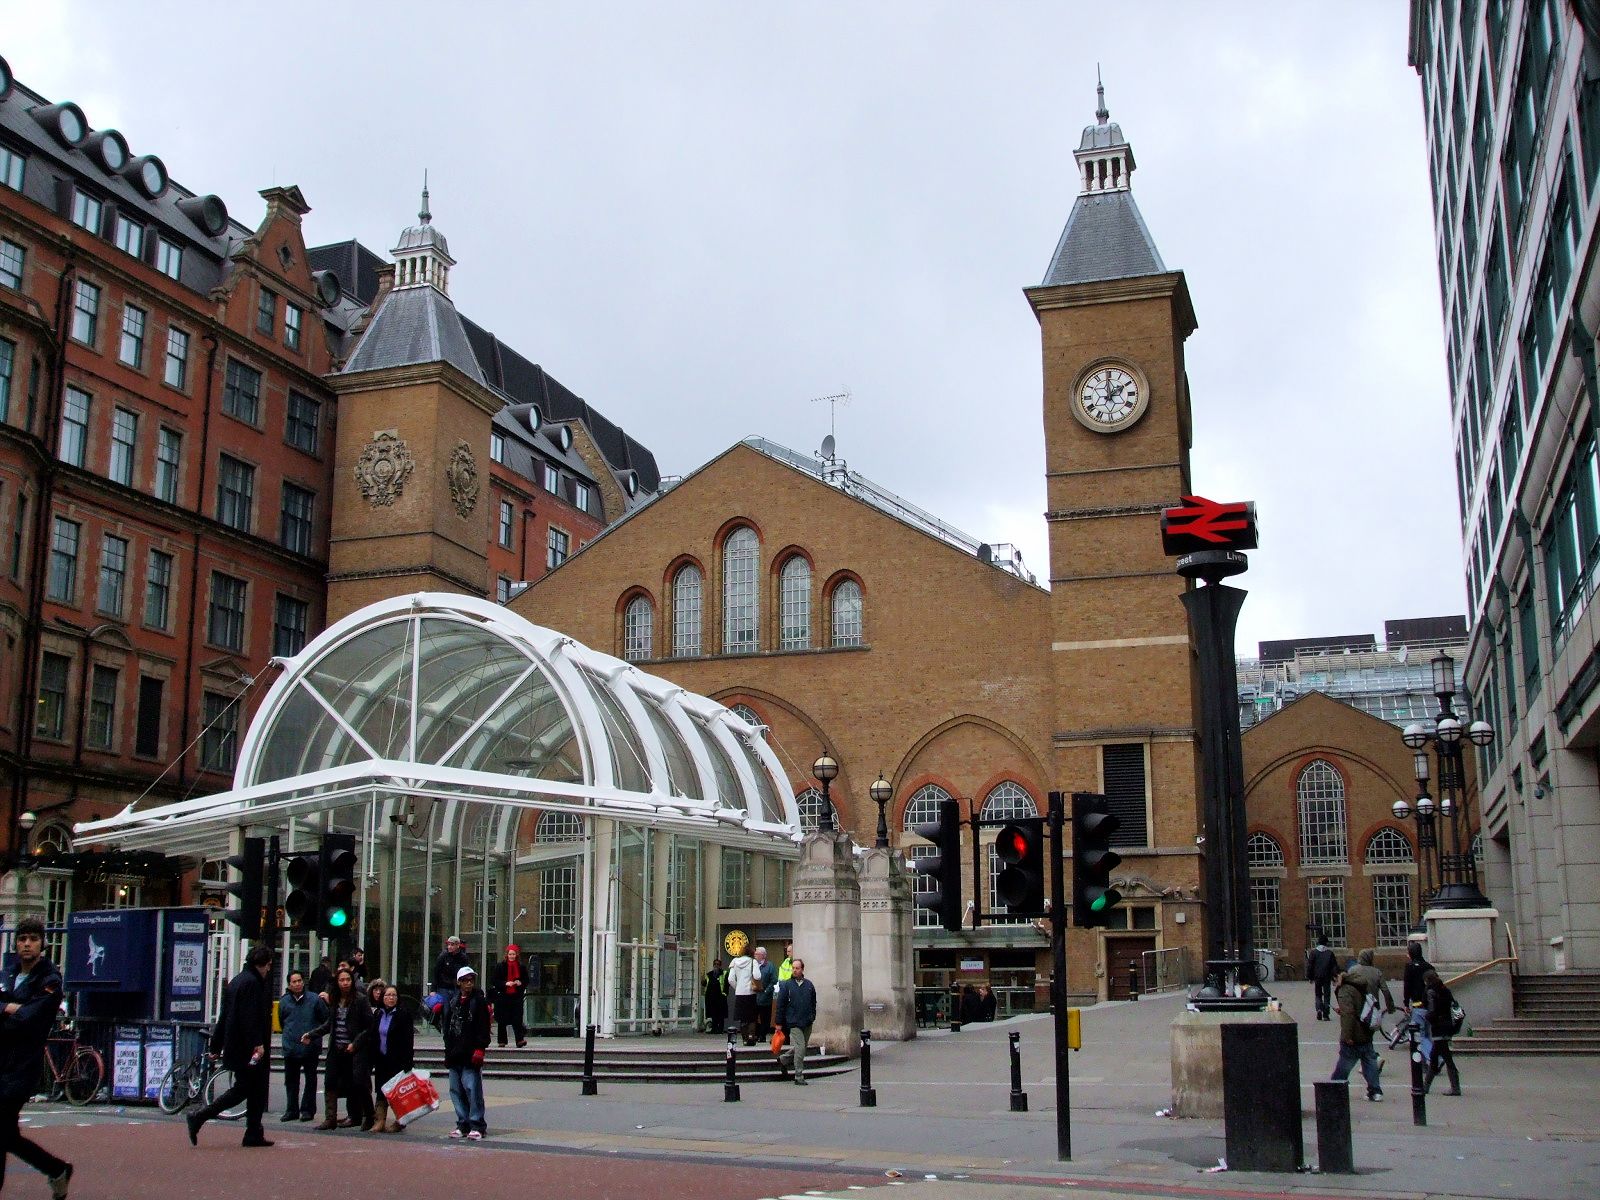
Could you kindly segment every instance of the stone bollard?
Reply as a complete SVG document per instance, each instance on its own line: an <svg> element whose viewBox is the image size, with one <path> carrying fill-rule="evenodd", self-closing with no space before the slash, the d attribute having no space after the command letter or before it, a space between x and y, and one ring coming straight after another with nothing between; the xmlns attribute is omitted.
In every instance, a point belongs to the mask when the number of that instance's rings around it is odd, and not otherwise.
<svg viewBox="0 0 1600 1200"><path fill-rule="evenodd" d="M1028 1096L1022 1089L1022 1081L1020 1051L1020 1032L1013 1031L1008 1034L1011 1076L1010 1112L1028 1112Z"/></svg>
<svg viewBox="0 0 1600 1200"><path fill-rule="evenodd" d="M877 1106L876 1091L871 1082L871 1030L863 1029L860 1033L860 1056L861 1062L860 1073L859 1106L865 1108Z"/></svg>
<svg viewBox="0 0 1600 1200"><path fill-rule="evenodd" d="M596 1026L592 1024L586 1027L583 1071L581 1085L581 1094L585 1096L593 1096L598 1094L597 1080L594 1073L594 1063Z"/></svg>
<svg viewBox="0 0 1600 1200"><path fill-rule="evenodd" d="M1314 1082L1315 1103L1318 1141L1318 1166L1322 1174L1355 1174L1353 1153L1348 1084L1343 1081L1318 1080Z"/></svg>

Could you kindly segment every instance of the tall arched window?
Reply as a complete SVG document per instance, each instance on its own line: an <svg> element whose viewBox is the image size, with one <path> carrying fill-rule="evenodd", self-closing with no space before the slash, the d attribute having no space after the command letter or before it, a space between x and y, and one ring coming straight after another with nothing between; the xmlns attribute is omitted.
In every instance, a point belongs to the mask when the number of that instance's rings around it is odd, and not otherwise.
<svg viewBox="0 0 1600 1200"><path fill-rule="evenodd" d="M785 563L780 574L780 648L786 650L809 649L811 645L811 610L810 606L812 573L810 563L798 553Z"/></svg>
<svg viewBox="0 0 1600 1200"><path fill-rule="evenodd" d="M653 607L648 597L639 594L629 601L625 609L624 620L624 658L631 661L647 659L653 655Z"/></svg>
<svg viewBox="0 0 1600 1200"><path fill-rule="evenodd" d="M694 564L685 564L674 574L672 586L673 635L672 656L677 657L699 656L702 652L702 578L700 570Z"/></svg>
<svg viewBox="0 0 1600 1200"><path fill-rule="evenodd" d="M833 590L831 598L831 645L836 646L858 646L863 644L863 603L860 585L854 580L847 579L840 582Z"/></svg>
<svg viewBox="0 0 1600 1200"><path fill-rule="evenodd" d="M1249 836L1247 843L1247 862L1250 874L1250 895L1254 941L1260 947L1276 950L1283 949L1282 910L1282 881L1286 873L1284 852L1278 842L1268 834L1257 832Z"/></svg>
<svg viewBox="0 0 1600 1200"><path fill-rule="evenodd" d="M1364 856L1372 886L1375 928L1375 944L1379 947L1405 947L1412 923L1412 883L1415 873L1414 857L1410 841L1396 829L1384 828L1376 832L1367 843Z"/></svg>
<svg viewBox="0 0 1600 1200"><path fill-rule="evenodd" d="M758 575L759 543L754 530L748 527L740 527L728 537L723 550L723 653L750 653L758 649L759 603Z"/></svg>
<svg viewBox="0 0 1600 1200"><path fill-rule="evenodd" d="M936 847L921 840L915 833L916 825L938 820L940 803L951 798L948 792L937 785L929 784L918 789L910 799L904 812L903 829L917 842L906 847L907 855L913 859L929 856L938 852ZM920 907L915 910L915 926L922 928L938 928L941 923L938 913ZM916 895L930 895L938 888L929 876L914 876Z"/></svg>
<svg viewBox="0 0 1600 1200"><path fill-rule="evenodd" d="M800 814L802 830L808 833L818 829L824 808L823 795L820 789L815 787L809 787L795 797ZM842 828L837 808L829 799L828 806L832 811L834 828Z"/></svg>
<svg viewBox="0 0 1600 1200"><path fill-rule="evenodd" d="M1300 773L1297 785L1301 865L1346 865L1349 861L1346 821L1346 802L1343 778L1337 770L1325 760L1316 759Z"/></svg>

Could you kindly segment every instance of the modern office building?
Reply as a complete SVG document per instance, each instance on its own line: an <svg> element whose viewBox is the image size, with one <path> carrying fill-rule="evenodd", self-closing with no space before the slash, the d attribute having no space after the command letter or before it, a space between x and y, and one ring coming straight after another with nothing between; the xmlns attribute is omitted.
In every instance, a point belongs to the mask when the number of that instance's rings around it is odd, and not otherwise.
<svg viewBox="0 0 1600 1200"><path fill-rule="evenodd" d="M1600 325L1600 288L1595 231L1600 189L1600 27L1595 4L1570 0L1490 0L1484 3L1412 0L1409 58L1420 76L1433 200L1471 634L1464 675L1474 714L1492 723L1497 741L1480 751L1482 835L1489 897L1511 917L1524 970L1600 969L1600 786L1595 748L1600 741L1600 628L1591 602L1600 578L1600 466L1596 460L1597 388L1593 334Z"/></svg>

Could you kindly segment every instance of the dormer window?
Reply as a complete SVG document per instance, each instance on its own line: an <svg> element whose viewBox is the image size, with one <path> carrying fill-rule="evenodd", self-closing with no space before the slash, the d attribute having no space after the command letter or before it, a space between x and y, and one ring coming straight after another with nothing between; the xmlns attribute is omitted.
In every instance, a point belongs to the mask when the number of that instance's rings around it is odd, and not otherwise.
<svg viewBox="0 0 1600 1200"><path fill-rule="evenodd" d="M144 237L145 230L142 226L119 213L116 219L115 240L117 247L135 258L142 258Z"/></svg>
<svg viewBox="0 0 1600 1200"><path fill-rule="evenodd" d="M490 449L491 461L503 464L505 460L505 440L504 435L497 432L491 432Z"/></svg>
<svg viewBox="0 0 1600 1200"><path fill-rule="evenodd" d="M71 219L74 224L97 235L100 231L103 212L102 202L97 198L79 189L74 194Z"/></svg>
<svg viewBox="0 0 1600 1200"><path fill-rule="evenodd" d="M158 237L157 245L156 268L163 274L175 280L180 278L182 265L183 247L164 238Z"/></svg>
<svg viewBox="0 0 1600 1200"><path fill-rule="evenodd" d="M25 165L25 158L8 147L0 145L0 184L18 191L22 191Z"/></svg>
<svg viewBox="0 0 1600 1200"><path fill-rule="evenodd" d="M580 511L589 512L591 504L591 489L587 484L581 481L574 481L574 495L573 500L574 504Z"/></svg>
<svg viewBox="0 0 1600 1200"><path fill-rule="evenodd" d="M560 478L558 470L552 465L544 464L542 469L543 475L543 484L545 491L551 494L559 494Z"/></svg>

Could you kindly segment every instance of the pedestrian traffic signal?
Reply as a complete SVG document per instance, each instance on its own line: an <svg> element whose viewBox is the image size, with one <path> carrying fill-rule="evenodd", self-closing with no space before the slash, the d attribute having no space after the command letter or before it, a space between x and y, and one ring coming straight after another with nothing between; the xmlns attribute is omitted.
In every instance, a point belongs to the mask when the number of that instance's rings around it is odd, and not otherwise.
<svg viewBox="0 0 1600 1200"><path fill-rule="evenodd" d="M225 910L223 917L238 926L243 937L248 940L255 939L261 935L265 868L266 842L264 838L246 836L243 840L242 852L226 859L227 865L233 869L235 877L223 887L227 894L238 899L239 907Z"/></svg>
<svg viewBox="0 0 1600 1200"><path fill-rule="evenodd" d="M933 843L937 848L936 853L916 858L913 863L914 873L931 878L935 885L934 890L916 895L916 907L936 912L945 930L956 931L961 929L964 912L962 903L961 824L959 804L953 800L939 801L939 815L936 821L917 825L914 830L917 835Z"/></svg>
<svg viewBox="0 0 1600 1200"><path fill-rule="evenodd" d="M320 854L305 853L291 857L285 869L289 891L284 903L285 914L292 929L298 931L317 931L319 926L320 872Z"/></svg>
<svg viewBox="0 0 1600 1200"><path fill-rule="evenodd" d="M323 835L320 852L318 878L319 894L319 911L318 931L328 938L339 938L347 935L353 918L356 860L354 835L329 833Z"/></svg>
<svg viewBox="0 0 1600 1200"><path fill-rule="evenodd" d="M1110 837L1120 826L1120 820L1110 812L1108 799L1102 795L1075 792L1072 797L1073 915L1074 925L1087 928L1109 926L1108 914L1121 900L1121 894L1110 885L1110 872L1123 861L1110 847Z"/></svg>
<svg viewBox="0 0 1600 1200"><path fill-rule="evenodd" d="M995 855L1005 865L995 882L995 890L1008 915L1031 917L1042 916L1046 913L1044 855L1045 823L1041 817L1016 819L1002 827L995 842Z"/></svg>

